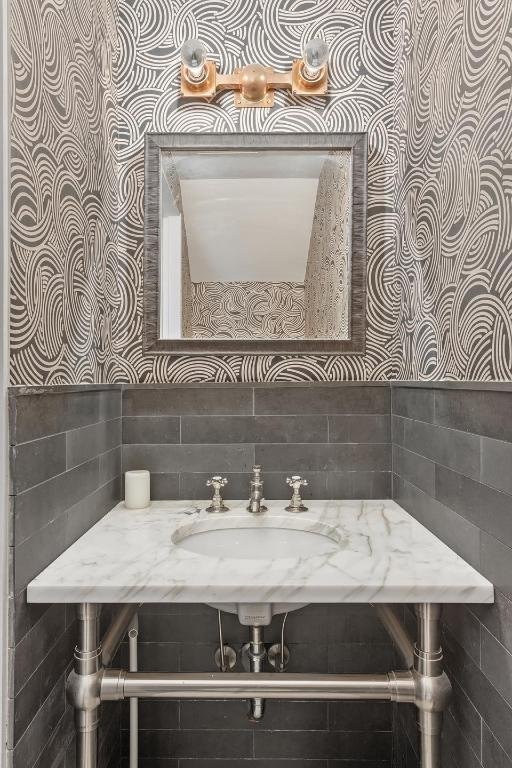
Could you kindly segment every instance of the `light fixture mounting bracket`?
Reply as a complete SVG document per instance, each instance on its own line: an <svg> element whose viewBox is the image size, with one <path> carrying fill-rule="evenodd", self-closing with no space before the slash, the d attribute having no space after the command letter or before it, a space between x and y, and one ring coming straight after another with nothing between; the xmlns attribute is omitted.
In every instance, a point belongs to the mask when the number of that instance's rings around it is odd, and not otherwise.
<svg viewBox="0 0 512 768"><path fill-rule="evenodd" d="M328 74L328 65L324 66L316 79L310 80L303 76L304 59L294 60L291 70L284 72L276 72L273 68L255 64L251 64L236 69L230 74L219 73L214 62L207 59L204 65L205 71L202 79L196 82L188 76L187 68L183 65L181 71L181 95L186 98L200 98L212 100L218 92L225 90L234 90L234 105L239 108L271 108L275 104L275 90L290 90L294 95L305 96L318 96L327 94Z"/></svg>

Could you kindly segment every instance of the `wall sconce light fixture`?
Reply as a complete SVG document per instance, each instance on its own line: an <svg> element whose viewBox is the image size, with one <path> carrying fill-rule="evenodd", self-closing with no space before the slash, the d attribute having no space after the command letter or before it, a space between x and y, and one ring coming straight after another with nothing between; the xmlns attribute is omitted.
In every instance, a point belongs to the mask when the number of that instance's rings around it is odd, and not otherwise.
<svg viewBox="0 0 512 768"><path fill-rule="evenodd" d="M234 90L235 106L240 107L251 107L268 108L274 105L275 89L287 89L298 95L324 95L327 91L328 69L328 45L322 38L314 38L304 46L302 58L294 61L291 69L287 72L276 72L272 68L256 64L247 65L242 68L236 68L232 74L222 74L217 71L215 63L208 59L205 45L198 39L187 40L182 47L181 92L184 97L212 99L220 90Z"/></svg>

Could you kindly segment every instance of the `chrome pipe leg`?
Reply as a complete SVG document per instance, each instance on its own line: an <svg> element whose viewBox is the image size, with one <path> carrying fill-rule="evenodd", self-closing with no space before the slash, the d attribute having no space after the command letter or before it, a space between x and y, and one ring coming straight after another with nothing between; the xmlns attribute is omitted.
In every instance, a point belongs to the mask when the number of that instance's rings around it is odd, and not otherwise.
<svg viewBox="0 0 512 768"><path fill-rule="evenodd" d="M442 712L437 712L419 711L418 720L421 762L421 768L440 768L441 764L441 749L442 721L443 717Z"/></svg>
<svg viewBox="0 0 512 768"><path fill-rule="evenodd" d="M436 604L418 604L416 608L417 624L417 638L414 648L414 668L416 692L415 698L418 711L418 724L420 739L421 768L441 768L441 743L443 711L447 707L451 694L451 685L443 669L443 658L440 628L441 606Z"/></svg>
<svg viewBox="0 0 512 768"><path fill-rule="evenodd" d="M76 746L76 768L97 768L98 762L98 732L101 676L99 672L101 668L101 646L99 634L99 624L100 606L88 603L78 605L78 625L79 639L74 654L74 669L68 679L68 694L75 708Z"/></svg>
<svg viewBox="0 0 512 768"><path fill-rule="evenodd" d="M256 673L262 673L266 656L266 651L263 638L263 627L259 626L250 626L250 638L248 654L250 662L250 671ZM249 719L253 721L259 721L263 719L265 706L264 699L258 697L249 701Z"/></svg>

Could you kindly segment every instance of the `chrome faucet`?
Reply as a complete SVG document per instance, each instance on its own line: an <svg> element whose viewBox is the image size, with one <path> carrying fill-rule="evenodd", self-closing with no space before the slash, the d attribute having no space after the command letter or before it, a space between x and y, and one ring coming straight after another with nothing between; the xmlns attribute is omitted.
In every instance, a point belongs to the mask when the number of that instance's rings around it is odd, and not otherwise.
<svg viewBox="0 0 512 768"><path fill-rule="evenodd" d="M253 473L250 484L250 496L249 503L247 508L250 513L257 514L266 510L267 508L261 503L263 499L263 481L261 478L261 466L257 465L253 465Z"/></svg>
<svg viewBox="0 0 512 768"><path fill-rule="evenodd" d="M229 508L225 505L221 495L221 489L228 484L228 480L219 475L216 475L206 481L207 487L213 487L214 493L211 503L206 509L206 512L226 512Z"/></svg>

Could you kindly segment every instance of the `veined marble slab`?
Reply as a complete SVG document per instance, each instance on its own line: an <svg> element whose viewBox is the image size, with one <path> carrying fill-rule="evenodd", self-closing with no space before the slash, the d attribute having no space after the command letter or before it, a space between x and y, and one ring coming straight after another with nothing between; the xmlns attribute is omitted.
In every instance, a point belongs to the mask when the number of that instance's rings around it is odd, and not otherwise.
<svg viewBox="0 0 512 768"><path fill-rule="evenodd" d="M242 603L381 602L423 602L492 603L493 585L392 500L308 501L308 512L294 513L284 511L288 501L266 501L268 511L258 516L246 512L246 501L227 502L231 510L224 513L186 515L194 505L205 507L205 502L154 501L148 509L137 511L127 510L121 502L28 585L28 602L53 603L103 602L110 603L156 602ZM226 527L249 518L253 527L269 525L330 529L334 544L329 553L297 558L292 551L283 551L282 557L267 560L263 551L260 559L237 559L236 555L220 558L196 554L173 542L173 536L180 527L207 521L210 526Z"/></svg>

